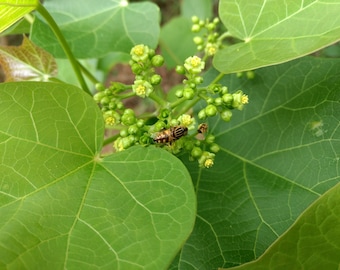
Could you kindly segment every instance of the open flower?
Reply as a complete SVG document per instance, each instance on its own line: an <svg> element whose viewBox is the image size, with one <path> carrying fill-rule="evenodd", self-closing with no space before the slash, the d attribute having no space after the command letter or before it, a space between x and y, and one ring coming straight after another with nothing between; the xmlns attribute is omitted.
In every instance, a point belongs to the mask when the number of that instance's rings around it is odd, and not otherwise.
<svg viewBox="0 0 340 270"><path fill-rule="evenodd" d="M195 128L195 124L196 122L194 118L187 114L185 114L181 115L178 119L178 123L179 121L180 125L187 127L190 131L191 130Z"/></svg>
<svg viewBox="0 0 340 270"><path fill-rule="evenodd" d="M203 70L205 66L205 62L200 58L197 56L192 56L194 57L190 57L185 60L184 66L187 70L189 72L193 74L198 74Z"/></svg>
<svg viewBox="0 0 340 270"><path fill-rule="evenodd" d="M142 44L134 46L131 50L130 53L132 60L137 61L135 62L145 61L149 56L149 51L150 51L148 46Z"/></svg>
<svg viewBox="0 0 340 270"><path fill-rule="evenodd" d="M144 80L136 80L133 85L132 88L136 95L137 95L144 98L148 96L153 92L153 88L151 84L148 82Z"/></svg>

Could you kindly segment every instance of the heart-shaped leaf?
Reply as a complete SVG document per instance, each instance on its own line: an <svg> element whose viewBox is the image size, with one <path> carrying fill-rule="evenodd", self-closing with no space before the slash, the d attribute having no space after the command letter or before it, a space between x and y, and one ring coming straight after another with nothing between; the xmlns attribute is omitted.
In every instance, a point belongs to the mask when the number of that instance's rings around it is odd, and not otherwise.
<svg viewBox="0 0 340 270"><path fill-rule="evenodd" d="M159 33L159 9L155 4L148 2L128 4L128 1L113 0L109 1L105 0L99 1L86 0L80 1L59 0L57 1L45 1L45 6L59 26L73 53L78 58L87 58L100 57L110 52L116 51L125 52L130 52L131 47L137 44L142 43L154 49L158 43ZM39 46L52 53L55 57L60 58L65 57L64 53L54 35L48 26L42 21L37 18L33 25L31 39Z"/></svg>
<svg viewBox="0 0 340 270"><path fill-rule="evenodd" d="M64 84L27 82L25 83L9 83L0 85L0 151L2 155L0 182L0 268L13 269L85 269L93 268L122 269L165 269L178 251L192 229L195 216L195 196L190 176L181 162L169 153L161 149L153 147L135 147L111 156L101 157L99 153L102 144L104 127L101 113L92 99L78 88Z"/></svg>
<svg viewBox="0 0 340 270"><path fill-rule="evenodd" d="M21 46L0 46L0 63L5 73L7 82L12 81L34 80L35 81L44 81L48 80L48 78L57 74L57 66L54 58L50 54L33 44L25 35Z"/></svg>
<svg viewBox="0 0 340 270"><path fill-rule="evenodd" d="M333 43L340 39L340 2L336 0L328 1L313 0L311 1L293 1L287 2L280 0L265 1L261 0L251 1L243 0L239 1L229 0L221 0L219 7L220 16L222 21L227 28L231 35L241 40L242 42L228 47L218 52L214 58L214 66L223 73L229 73L243 71L284 62L309 54Z"/></svg>
<svg viewBox="0 0 340 270"><path fill-rule="evenodd" d="M249 103L242 112L233 111L232 121L228 123L215 119L209 123L209 129L216 137L216 142L221 146L221 151L217 153L214 166L208 170L196 171L193 164L187 164L197 190L198 205L197 218L194 230L181 252L175 266L181 269L216 269L220 267L230 267L254 260L262 255L268 247L286 231L308 206L339 182L340 130L340 94L339 90L340 60L316 59L308 57L280 65L256 70L254 79L239 78L235 75L224 76L222 83L227 86L231 92L241 89L249 95ZM328 252L329 261L340 263L339 249L340 237L333 238L334 252ZM309 250L308 245L313 242L313 246L323 246L324 238L315 234L309 242L304 240L298 250ZM328 269L321 259L315 269ZM204 81L214 79L218 73L212 71ZM288 254L295 260L299 260L300 256L292 251ZM315 214L318 219L324 219L324 215L320 211ZM332 202L332 206L340 205L340 197L336 197L337 203ZM305 231L300 234L308 235L308 227L302 227ZM338 228L340 224L334 222L333 227ZM261 269L275 269L273 266Z"/></svg>

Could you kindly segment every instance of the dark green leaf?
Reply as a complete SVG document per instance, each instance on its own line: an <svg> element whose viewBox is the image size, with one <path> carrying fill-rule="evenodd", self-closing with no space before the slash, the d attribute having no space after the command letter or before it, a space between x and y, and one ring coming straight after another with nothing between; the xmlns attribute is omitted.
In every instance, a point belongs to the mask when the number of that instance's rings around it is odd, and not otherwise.
<svg viewBox="0 0 340 270"><path fill-rule="evenodd" d="M180 254L179 269L215 269L219 267L230 267L256 259L275 241L285 232L310 204L339 182L340 130L340 91L340 60L305 58L277 66L256 70L254 79L239 78L235 75L228 75L223 80L223 84L228 86L231 92L241 89L249 95L250 102L242 112L234 111L232 121L227 123L215 119L209 123L210 130L216 137L216 141L221 147L221 151L217 154L214 167L197 172L194 164L187 164L197 190L198 212L195 229ZM315 269L327 269L321 260ZM330 253L333 262L340 259L334 253ZM215 77L217 73L208 74L207 81ZM308 242L304 242L300 249L308 248ZM317 238L312 241L319 241L322 247L323 238ZM340 247L340 237L333 243ZM333 227L339 227L340 223L334 223ZM297 255L292 251L292 258ZM319 219L324 217L319 213ZM189 267L186 262L191 262Z"/></svg>

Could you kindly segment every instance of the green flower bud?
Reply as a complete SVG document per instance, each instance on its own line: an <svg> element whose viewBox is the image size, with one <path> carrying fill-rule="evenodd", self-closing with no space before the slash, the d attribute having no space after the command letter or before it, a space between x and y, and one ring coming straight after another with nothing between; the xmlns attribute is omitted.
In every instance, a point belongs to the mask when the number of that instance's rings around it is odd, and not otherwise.
<svg viewBox="0 0 340 270"><path fill-rule="evenodd" d="M129 125L128 132L130 135L136 134L139 130L139 127L138 129L137 125L131 125L130 127Z"/></svg>
<svg viewBox="0 0 340 270"><path fill-rule="evenodd" d="M131 65L131 69L134 74L137 75L142 73L143 69L141 65L135 62Z"/></svg>
<svg viewBox="0 0 340 270"><path fill-rule="evenodd" d="M157 132L165 128L166 126L164 122L162 121L158 121L154 124L154 128L155 132Z"/></svg>
<svg viewBox="0 0 340 270"><path fill-rule="evenodd" d="M170 110L168 109L162 109L159 114L159 119L164 119L168 118L170 114Z"/></svg>
<svg viewBox="0 0 340 270"><path fill-rule="evenodd" d="M151 62L152 66L157 67L159 67L163 65L164 64L164 60L163 56L159 55L156 55L152 57Z"/></svg>
<svg viewBox="0 0 340 270"><path fill-rule="evenodd" d="M129 109L126 109L123 114L121 118L121 120L124 125L128 126L132 125L136 123L136 118L134 113L133 110Z"/></svg>
<svg viewBox="0 0 340 270"><path fill-rule="evenodd" d="M105 89L104 85L101 83L96 83L95 85L95 89L98 91L104 91Z"/></svg>
<svg viewBox="0 0 340 270"><path fill-rule="evenodd" d="M224 94L222 97L222 99L225 105L229 106L231 105L233 101L233 97L232 94L226 93L228 94Z"/></svg>
<svg viewBox="0 0 340 270"><path fill-rule="evenodd" d="M222 105L223 101L221 97L217 97L214 101L215 105L218 106Z"/></svg>
<svg viewBox="0 0 340 270"><path fill-rule="evenodd" d="M211 117L216 115L217 113L217 109L215 105L209 104L205 109L206 115Z"/></svg>
<svg viewBox="0 0 340 270"><path fill-rule="evenodd" d="M185 70L184 66L178 65L177 64L175 71L176 69L176 73L183 75L185 74Z"/></svg>
<svg viewBox="0 0 340 270"><path fill-rule="evenodd" d="M203 83L203 78L204 77L198 76L194 78L194 83L197 85Z"/></svg>
<svg viewBox="0 0 340 270"><path fill-rule="evenodd" d="M205 139L205 140L207 144L211 144L214 143L215 139L215 136L211 134L208 134Z"/></svg>
<svg viewBox="0 0 340 270"><path fill-rule="evenodd" d="M192 100L194 98L195 94L194 90L191 88L185 88L183 91L183 97L187 99L188 100Z"/></svg>
<svg viewBox="0 0 340 270"><path fill-rule="evenodd" d="M199 23L199 17L197 16L192 16L191 19L192 23L196 24Z"/></svg>
<svg viewBox="0 0 340 270"><path fill-rule="evenodd" d="M229 122L231 120L232 114L231 110L224 110L220 115L223 121L224 120L225 122Z"/></svg>
<svg viewBox="0 0 340 270"><path fill-rule="evenodd" d="M211 152L216 153L220 150L220 148L218 144L214 143L212 143L209 148Z"/></svg>
<svg viewBox="0 0 340 270"><path fill-rule="evenodd" d="M196 45L200 45L204 43L204 41L202 37L196 36L195 36L193 40Z"/></svg>
<svg viewBox="0 0 340 270"><path fill-rule="evenodd" d="M228 87L224 86L221 88L222 95L223 94L229 93L228 92Z"/></svg>
<svg viewBox="0 0 340 270"><path fill-rule="evenodd" d="M201 26L198 24L193 24L191 30L193 33L196 33L200 31L201 30Z"/></svg>
<svg viewBox="0 0 340 270"><path fill-rule="evenodd" d="M138 119L136 124L138 128L142 128L144 126L145 122L143 119Z"/></svg>
<svg viewBox="0 0 340 270"><path fill-rule="evenodd" d="M213 31L215 28L217 26L213 23L209 23L206 27L208 30Z"/></svg>
<svg viewBox="0 0 340 270"><path fill-rule="evenodd" d="M150 78L150 82L152 85L156 85L160 84L160 83L162 79L160 75L156 74L155 74Z"/></svg>
<svg viewBox="0 0 340 270"><path fill-rule="evenodd" d="M124 107L123 103L120 101L118 102L116 102L117 109L123 109Z"/></svg>
<svg viewBox="0 0 340 270"><path fill-rule="evenodd" d="M129 134L127 130L128 129L124 129L120 131L120 136L123 137L127 137Z"/></svg>
<svg viewBox="0 0 340 270"><path fill-rule="evenodd" d="M106 105L110 103L110 99L106 96L104 96L100 101L101 104Z"/></svg>
<svg viewBox="0 0 340 270"><path fill-rule="evenodd" d="M99 103L101 99L105 96L105 93L103 92L100 92L96 93L93 97L94 101L98 103Z"/></svg>
<svg viewBox="0 0 340 270"><path fill-rule="evenodd" d="M193 156L193 157L198 159L199 158L201 157L203 152L201 148L199 147L194 147L191 152L191 156Z"/></svg>
<svg viewBox="0 0 340 270"><path fill-rule="evenodd" d="M250 79L254 79L255 78L255 74L254 71L250 70L252 71L247 71L246 74L247 78Z"/></svg>
<svg viewBox="0 0 340 270"><path fill-rule="evenodd" d="M199 111L198 114L198 118L202 120L206 119L207 115L206 114L205 109L203 109Z"/></svg>
<svg viewBox="0 0 340 270"><path fill-rule="evenodd" d="M183 89L177 89L175 93L176 97L180 98L183 97Z"/></svg>
<svg viewBox="0 0 340 270"><path fill-rule="evenodd" d="M218 24L220 22L219 18L215 17L213 20L214 25L215 24Z"/></svg>
<svg viewBox="0 0 340 270"><path fill-rule="evenodd" d="M179 125L179 123L177 119L171 119L170 124L170 126L175 126Z"/></svg>

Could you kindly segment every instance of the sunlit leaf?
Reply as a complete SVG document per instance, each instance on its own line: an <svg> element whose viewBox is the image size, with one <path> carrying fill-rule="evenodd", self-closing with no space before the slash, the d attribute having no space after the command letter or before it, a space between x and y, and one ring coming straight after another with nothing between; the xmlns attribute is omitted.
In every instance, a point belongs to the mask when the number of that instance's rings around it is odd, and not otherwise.
<svg viewBox="0 0 340 270"><path fill-rule="evenodd" d="M29 80L38 81L45 81L49 78L56 75L57 71L57 66L54 58L47 52L38 47L31 42L28 38L24 36L22 44L19 46L0 46L0 63L5 73L6 77L6 81L25 81Z"/></svg>
<svg viewBox="0 0 340 270"><path fill-rule="evenodd" d="M50 83L25 82L0 84L0 151L2 159L0 165L0 269L7 269L166 269L192 230L196 209L195 196L190 176L183 164L167 151L153 147L135 147L111 156L101 157L99 152L102 145L104 128L102 114L90 96L79 89L69 85Z"/></svg>
<svg viewBox="0 0 340 270"><path fill-rule="evenodd" d="M39 2L38 0L5 0L0 2L0 32L2 32L19 20L25 15L29 13L34 10L37 6Z"/></svg>

